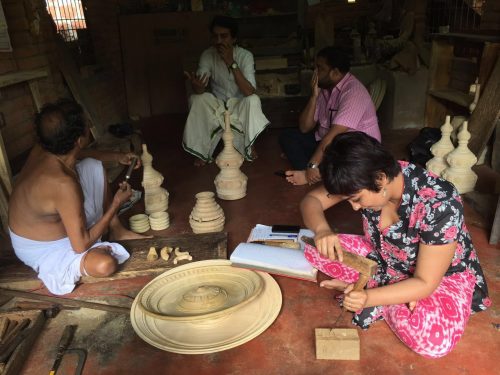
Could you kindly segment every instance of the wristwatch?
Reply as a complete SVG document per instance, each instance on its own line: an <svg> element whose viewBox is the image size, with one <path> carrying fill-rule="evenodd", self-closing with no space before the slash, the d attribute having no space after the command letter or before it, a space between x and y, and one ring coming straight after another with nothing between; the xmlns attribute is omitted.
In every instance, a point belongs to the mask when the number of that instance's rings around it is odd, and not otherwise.
<svg viewBox="0 0 500 375"><path fill-rule="evenodd" d="M232 70L234 70L239 68L238 64L235 62L234 62L228 67Z"/></svg>
<svg viewBox="0 0 500 375"><path fill-rule="evenodd" d="M308 170L309 168L312 169L318 168L318 164L317 164L310 162L307 165Z"/></svg>

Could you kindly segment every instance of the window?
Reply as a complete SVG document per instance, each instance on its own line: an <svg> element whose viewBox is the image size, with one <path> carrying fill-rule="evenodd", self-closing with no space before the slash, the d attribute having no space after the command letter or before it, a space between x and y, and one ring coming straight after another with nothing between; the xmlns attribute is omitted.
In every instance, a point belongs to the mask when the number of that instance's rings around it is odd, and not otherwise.
<svg viewBox="0 0 500 375"><path fill-rule="evenodd" d="M95 58L91 38L87 27L87 23L85 15L85 8L82 3L82 0L46 0L47 9L55 24L58 32L66 43L80 66L87 65L95 64Z"/></svg>
<svg viewBox="0 0 500 375"><path fill-rule="evenodd" d="M55 23L58 31L67 42L79 40L78 39L79 30L86 29L87 27L83 8L81 0L46 0L47 8Z"/></svg>

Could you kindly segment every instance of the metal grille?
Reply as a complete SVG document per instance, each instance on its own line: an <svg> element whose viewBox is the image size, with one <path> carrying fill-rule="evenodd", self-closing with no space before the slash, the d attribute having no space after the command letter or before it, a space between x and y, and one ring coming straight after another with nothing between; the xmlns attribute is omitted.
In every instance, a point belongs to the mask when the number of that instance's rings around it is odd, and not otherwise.
<svg viewBox="0 0 500 375"><path fill-rule="evenodd" d="M429 33L445 33L449 32L458 33L470 33L479 32L481 17L485 8L486 0L432 0L428 2L427 11L427 28Z"/></svg>
<svg viewBox="0 0 500 375"><path fill-rule="evenodd" d="M58 31L67 42L75 41L79 39L79 31L87 28L84 12L81 0L46 0L47 9L54 21Z"/></svg>

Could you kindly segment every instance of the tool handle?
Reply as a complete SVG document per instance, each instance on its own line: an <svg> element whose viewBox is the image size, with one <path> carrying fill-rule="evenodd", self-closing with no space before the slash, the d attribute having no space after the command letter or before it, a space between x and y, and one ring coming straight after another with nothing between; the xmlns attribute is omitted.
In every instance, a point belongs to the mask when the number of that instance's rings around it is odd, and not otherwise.
<svg viewBox="0 0 500 375"><path fill-rule="evenodd" d="M73 339L74 333L77 327L76 325L67 325L64 330L58 345L58 347L55 360L49 373L49 375L54 375L57 371L61 362L64 353Z"/></svg>
<svg viewBox="0 0 500 375"><path fill-rule="evenodd" d="M360 277L355 285L355 290L362 289L370 277L374 275L376 271L377 267L377 263L372 260L356 254L349 252L342 248L342 252L343 258L342 263L360 272ZM303 242L311 246L316 247L313 237L302 236L301 239ZM364 282L362 285L357 283Z"/></svg>
<svg viewBox="0 0 500 375"><path fill-rule="evenodd" d="M77 326L75 325L67 325L64 330L60 340L58 346L59 351L63 351L68 347L72 340Z"/></svg>
<svg viewBox="0 0 500 375"><path fill-rule="evenodd" d="M136 155L131 161L131 162L127 170L125 177L125 178L127 182L130 178L132 172L137 162L138 158Z"/></svg>

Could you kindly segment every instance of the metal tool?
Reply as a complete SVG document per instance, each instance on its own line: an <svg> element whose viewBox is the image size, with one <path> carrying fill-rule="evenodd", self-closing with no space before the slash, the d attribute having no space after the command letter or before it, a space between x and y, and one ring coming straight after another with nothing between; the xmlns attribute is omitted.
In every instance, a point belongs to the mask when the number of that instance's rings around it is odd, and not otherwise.
<svg viewBox="0 0 500 375"><path fill-rule="evenodd" d="M59 367L63 357L67 353L76 353L79 357L75 375L81 375L87 354L84 349L77 349L73 348L69 349L68 348L74 336L77 326L75 325L69 325L65 327L65 328L59 342L55 360L49 375L55 375Z"/></svg>
<svg viewBox="0 0 500 375"><path fill-rule="evenodd" d="M131 162L126 173L125 177L125 181L128 182L131 176L131 174L138 160L138 158L136 155L131 161Z"/></svg>

